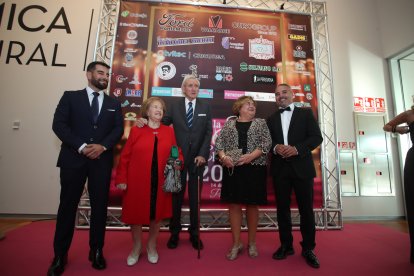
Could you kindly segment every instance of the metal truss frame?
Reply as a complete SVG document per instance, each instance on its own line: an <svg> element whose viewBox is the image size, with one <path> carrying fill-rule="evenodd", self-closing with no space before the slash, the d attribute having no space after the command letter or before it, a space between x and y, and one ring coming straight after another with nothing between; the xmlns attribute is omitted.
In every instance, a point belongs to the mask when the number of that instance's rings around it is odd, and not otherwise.
<svg viewBox="0 0 414 276"><path fill-rule="evenodd" d="M226 1L212 0L174 1L159 1L162 2L227 7L245 9L254 9L292 13L307 14L311 16L313 35L315 67L319 106L320 125L324 140L321 147L322 157L321 161L323 184L323 207L319 209L314 209L315 222L317 229L323 230L332 229L342 229L343 224L342 215L341 187L339 177L336 127L334 103L333 83L327 21L326 3L309 0L270 1L262 0L230 0ZM112 64L112 59L115 45L116 29L119 10L120 0L102 0L101 12L97 35L94 59ZM214 209L202 208L200 222L202 230L229 230L230 228L226 209ZM76 228L89 228L90 214L89 198L85 191L79 204L76 222ZM274 230L278 228L276 220L276 209L260 209L259 230ZM108 207L107 229L128 229L129 227L120 221L121 207ZM292 209L292 223L294 228L299 228L299 214L297 209ZM189 218L189 209L183 209L182 216L183 227L188 226ZM166 221L160 228L166 230L168 225ZM242 228L246 230L247 226L244 220Z"/></svg>

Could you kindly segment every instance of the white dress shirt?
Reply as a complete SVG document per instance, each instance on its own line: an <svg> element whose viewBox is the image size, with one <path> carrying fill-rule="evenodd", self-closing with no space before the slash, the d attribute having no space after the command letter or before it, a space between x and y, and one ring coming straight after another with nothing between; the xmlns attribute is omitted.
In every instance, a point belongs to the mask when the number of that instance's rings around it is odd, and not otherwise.
<svg viewBox="0 0 414 276"><path fill-rule="evenodd" d="M288 134L290 123L294 108L294 104L292 103L288 106L292 109L289 111L287 110L280 114L281 116L282 132L283 130L284 145L289 145L288 140Z"/></svg>

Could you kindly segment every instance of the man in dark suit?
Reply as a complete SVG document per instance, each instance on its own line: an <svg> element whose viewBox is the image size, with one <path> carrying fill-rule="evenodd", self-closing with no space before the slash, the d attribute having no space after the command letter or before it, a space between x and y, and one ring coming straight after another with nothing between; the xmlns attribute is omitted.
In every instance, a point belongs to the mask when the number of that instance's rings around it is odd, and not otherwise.
<svg viewBox="0 0 414 276"><path fill-rule="evenodd" d="M267 119L268 125L272 139L272 151L271 170L276 197L277 217L281 245L277 251L273 254L273 258L279 260L294 254L290 206L292 189L295 193L300 215L300 228L302 236L302 255L306 260L309 265L315 268L319 268L319 261L313 251L315 247L315 225L313 211L313 180L316 175L311 152L322 143L322 138L321 132L311 110L311 109L295 107L293 103L293 93L291 87L286 84L279 84L275 90L276 104L279 109Z"/></svg>
<svg viewBox="0 0 414 276"><path fill-rule="evenodd" d="M86 180L88 180L88 187L91 209L91 221L89 241L89 258L94 269L106 269L106 263L102 250L104 243L109 188L113 159L112 148L119 140L123 132L123 120L120 103L116 100L106 95L103 90L107 88L110 67L102 62L93 62L88 65L86 74L88 81L88 85L85 89L77 91L65 91L55 111L52 129L62 142L57 164L60 169L61 188L60 199L54 241L54 258L47 275L60 275L64 270L67 260L68 251L73 237L76 212L79 201L83 191Z"/></svg>
<svg viewBox="0 0 414 276"><path fill-rule="evenodd" d="M183 93L185 97L179 99L168 106L167 111L161 122L166 125L173 125L174 131L178 145L182 150L184 158L184 167L181 176L182 189L181 192L173 194L173 215L170 221L169 227L171 234L167 244L167 248L174 249L178 246L179 240L179 234L182 229L181 222L181 210L185 192L187 185L187 173L188 175L188 195L190 211L190 226L188 230L190 235L190 241L194 249L203 249L203 242L199 239L198 212L198 194L201 190L201 186L198 185L198 176L202 177L202 168L207 162L209 156L212 133L212 123L209 103L197 98L199 92L200 82L194 75L186 75L183 80L181 87ZM140 117L137 121L137 126L141 127L145 124L147 124L147 120Z"/></svg>
<svg viewBox="0 0 414 276"><path fill-rule="evenodd" d="M181 88L185 97L173 103L167 110L167 112L162 121L166 125L173 125L178 145L182 150L184 157L184 168L181 176L181 180L183 188L181 192L177 194L173 194L173 214L169 226L171 235L166 247L173 249L177 247L179 240L179 233L182 229L181 222L181 211L187 180L187 172L188 174L188 195L190 211L190 226L188 230L190 235L190 241L194 249L203 248L203 244L198 235L198 193L200 189L197 177L201 174L202 178L202 171L197 169L206 165L210 152L210 148L212 133L212 124L210 108L209 104L198 98L200 82L194 75L188 75L184 77Z"/></svg>

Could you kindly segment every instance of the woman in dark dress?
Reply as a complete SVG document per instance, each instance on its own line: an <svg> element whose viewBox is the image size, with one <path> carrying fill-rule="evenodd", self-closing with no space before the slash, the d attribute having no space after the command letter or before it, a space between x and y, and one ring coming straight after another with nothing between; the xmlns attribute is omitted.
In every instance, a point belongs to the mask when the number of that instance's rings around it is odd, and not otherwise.
<svg viewBox="0 0 414 276"><path fill-rule="evenodd" d="M147 246L147 255L149 263L157 263L159 257L156 249L156 245L160 220L171 217L172 215L172 195L163 191L162 188L164 181L164 169L171 152L171 147L177 145L173 129L160 123L165 111L165 103L161 98L151 97L144 102L141 109L142 116L148 120L148 124L141 128L136 127L132 127L127 141L122 151L119 163L117 169L116 181L118 189L125 190L123 197L122 212L122 221L131 226L131 230L133 242L133 248L127 259L127 264L131 266L138 262L141 251L141 246L142 225L149 225L149 236ZM180 150L179 160L184 160Z"/></svg>
<svg viewBox="0 0 414 276"><path fill-rule="evenodd" d="M406 210L407 214L406 216L408 224L409 229L411 250L410 253L410 260L414 265L414 149L412 146L408 151L406 157L404 168L404 187ZM393 119L384 126L384 131L401 134L405 134L410 133L412 143L414 143L414 106L412 106L411 109L399 114Z"/></svg>
<svg viewBox="0 0 414 276"><path fill-rule="evenodd" d="M235 260L242 251L243 245L240 239L240 235L242 218L242 205L246 205L246 214L248 230L248 255L253 258L258 256L256 244L256 235L258 220L258 205L263 205L267 203L266 179L266 170L267 154L271 146L271 137L265 120L261 119L255 118L256 108L256 103L251 96L242 96L233 104L233 113L238 117L227 120L216 140L216 153L223 167L223 176L221 192L221 201L229 204L229 217L231 226L233 241L233 245L226 257L230 260Z"/></svg>

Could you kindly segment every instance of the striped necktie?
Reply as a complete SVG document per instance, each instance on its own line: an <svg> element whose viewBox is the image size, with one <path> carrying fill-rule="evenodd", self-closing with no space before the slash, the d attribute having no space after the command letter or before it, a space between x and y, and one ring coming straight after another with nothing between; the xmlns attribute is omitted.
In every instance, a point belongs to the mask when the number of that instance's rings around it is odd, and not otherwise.
<svg viewBox="0 0 414 276"><path fill-rule="evenodd" d="M192 102L189 102L188 105L188 109L186 114L187 124L189 128L191 128L193 123L193 111Z"/></svg>

